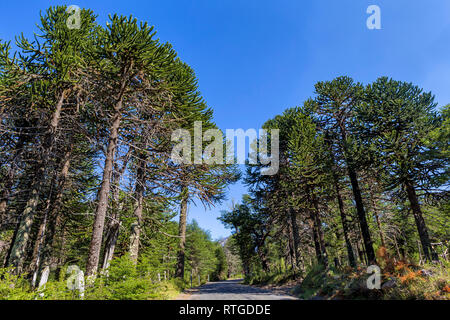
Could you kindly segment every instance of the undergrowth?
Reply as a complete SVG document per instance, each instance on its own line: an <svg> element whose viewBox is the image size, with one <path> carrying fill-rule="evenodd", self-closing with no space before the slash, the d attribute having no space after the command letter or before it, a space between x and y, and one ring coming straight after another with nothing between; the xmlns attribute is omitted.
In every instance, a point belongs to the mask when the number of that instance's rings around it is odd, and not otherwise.
<svg viewBox="0 0 450 320"><path fill-rule="evenodd" d="M85 287L84 296L81 296L79 290L69 290L67 283L66 267L59 272L60 278L49 280L42 288L32 288L29 280L21 276L14 275L11 269L0 269L0 300L76 300L80 299L91 300L165 300L172 299L189 286L188 281L176 278L159 282L151 279L153 278L148 274L142 274L137 271L141 268L136 268L126 256L113 260L108 271L108 275L98 275L93 283L86 282Z"/></svg>
<svg viewBox="0 0 450 320"><path fill-rule="evenodd" d="M401 260L395 260L388 254L386 249L382 247L377 250L377 262L381 272L379 289L369 289L367 283L368 278L374 273L367 273L367 267L362 265L355 268L313 265L304 276L297 274L297 285L293 288L292 293L302 299L388 300L450 300L450 262L446 261L435 262L419 266L411 261ZM245 283L251 285L282 285L295 279L292 271L282 273L278 272L268 273L259 272L248 275L245 279Z"/></svg>

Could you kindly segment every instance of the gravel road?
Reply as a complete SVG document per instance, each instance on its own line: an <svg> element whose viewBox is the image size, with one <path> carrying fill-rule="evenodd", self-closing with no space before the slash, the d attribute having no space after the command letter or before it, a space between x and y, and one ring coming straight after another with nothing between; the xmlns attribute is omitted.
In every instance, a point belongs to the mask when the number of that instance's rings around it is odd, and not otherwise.
<svg viewBox="0 0 450 320"><path fill-rule="evenodd" d="M241 284L242 280L226 280L228 281L211 282L197 288L192 289L187 293L182 295L177 299L188 300L296 300L296 298L291 296L278 293L272 291Z"/></svg>

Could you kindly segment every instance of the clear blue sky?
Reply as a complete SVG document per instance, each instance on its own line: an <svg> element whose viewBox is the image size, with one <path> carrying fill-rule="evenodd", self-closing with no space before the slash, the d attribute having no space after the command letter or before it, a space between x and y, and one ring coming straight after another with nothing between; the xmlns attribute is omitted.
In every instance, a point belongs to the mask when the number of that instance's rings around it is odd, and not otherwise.
<svg viewBox="0 0 450 320"><path fill-rule="evenodd" d="M367 83L383 75L414 83L434 93L440 106L450 103L450 0L444 0L329 0L291 1L279 0L187 0L95 1L73 0L69 2L32 0L26 1L12 1L2 0L0 15L0 39L11 40L21 32L31 35L38 20L39 10L43 10L52 5L63 4L93 9L99 16L98 21L104 25L109 13L131 14L154 25L161 40L170 42L183 60L193 67L197 74L201 91L208 104L214 109L216 122L222 129L253 128L258 129L265 121L289 107L299 105L313 94L313 83L322 80L329 80L340 75L348 75L361 82ZM221 210L230 207L228 201L211 210L205 211L202 206L190 206L189 217L196 219L203 228L210 230L214 239L230 234L216 219ZM372 4L380 5L382 30L370 30L366 29L366 8ZM246 188L238 184L230 188L229 199L239 201Z"/></svg>

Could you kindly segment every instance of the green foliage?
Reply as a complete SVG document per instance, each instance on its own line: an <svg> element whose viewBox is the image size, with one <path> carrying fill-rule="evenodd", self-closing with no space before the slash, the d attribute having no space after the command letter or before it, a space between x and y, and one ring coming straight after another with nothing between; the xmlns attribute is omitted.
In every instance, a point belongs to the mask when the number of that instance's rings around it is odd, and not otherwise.
<svg viewBox="0 0 450 320"><path fill-rule="evenodd" d="M228 267L225 253L223 247L219 245L215 250L216 266L216 268L213 273L212 280L225 280L227 279L227 275Z"/></svg>
<svg viewBox="0 0 450 320"><path fill-rule="evenodd" d="M29 282L24 279L22 275L13 275L12 270L5 268L0 268L0 300L30 300L34 297L34 293L30 291L30 286Z"/></svg>
<svg viewBox="0 0 450 320"><path fill-rule="evenodd" d="M269 285L271 284L276 285L280 285L285 284L290 281L295 280L298 276L298 274L293 274L292 270L285 272L271 271L273 272L264 272L260 270L245 276L244 283L251 285Z"/></svg>

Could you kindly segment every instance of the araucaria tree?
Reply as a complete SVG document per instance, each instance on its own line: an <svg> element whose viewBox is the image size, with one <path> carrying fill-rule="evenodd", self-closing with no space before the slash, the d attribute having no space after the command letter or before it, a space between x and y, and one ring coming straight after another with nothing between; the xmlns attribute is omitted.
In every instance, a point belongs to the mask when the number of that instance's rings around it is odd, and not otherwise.
<svg viewBox="0 0 450 320"><path fill-rule="evenodd" d="M233 232L233 238L238 247L245 273L252 279L257 279L260 271L283 270L295 278L309 271L316 272L317 266L338 268L343 265L353 266L377 264L375 251L379 252L382 262L388 254L395 260L422 262L426 260L447 259L445 243L449 241L448 226L448 140L448 106L439 111L432 95L411 84L382 77L367 86L354 82L350 77L340 77L331 81L319 82L315 85L315 95L300 107L288 109L264 124L265 129L280 129L280 169L276 175L262 176L263 164L248 165L244 181L249 187L249 195L244 196L242 203L223 213L221 219ZM258 252L265 254L256 258Z"/></svg>
<svg viewBox="0 0 450 320"><path fill-rule="evenodd" d="M152 262L146 267L147 273L164 272L167 278L179 273L180 263L176 263L182 247L184 259L203 262L187 266L205 278L219 268L221 247L208 236L200 236L196 241L214 254L209 255L202 251L184 250L193 243L177 234L178 225L171 220L178 203L184 209L194 196L210 206L224 198L227 185L237 179L236 167L210 164L186 166L175 163L171 157L173 131L181 128L192 130L195 121L201 121L205 129L215 128L211 110L200 95L194 71L178 58L171 45L156 40L154 28L131 17L112 15L105 27L98 25L93 11L82 9L79 13L79 28L68 25L69 12L63 5L47 10L41 17L40 32L32 43L22 36L17 41L18 52L12 53L10 44L1 42L0 51L0 158L1 192L0 197L1 237L0 256L5 266L12 267L17 274L29 274L34 286L38 284L40 275L56 270L69 261L85 268L87 276L94 278L99 275L98 269L102 261L102 274L107 274L115 257L127 256L138 271L142 269L140 261L151 258ZM197 226L186 226L186 210L182 209L180 230L198 235L207 234Z"/></svg>

